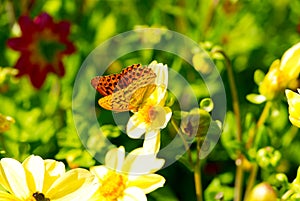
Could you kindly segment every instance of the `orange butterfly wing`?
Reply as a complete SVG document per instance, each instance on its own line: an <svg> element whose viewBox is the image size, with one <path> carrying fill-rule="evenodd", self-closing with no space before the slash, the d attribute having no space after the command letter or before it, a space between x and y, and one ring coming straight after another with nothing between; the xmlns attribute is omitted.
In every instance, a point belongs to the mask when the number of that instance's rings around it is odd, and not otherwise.
<svg viewBox="0 0 300 201"><path fill-rule="evenodd" d="M144 68L139 64L135 64L124 69L121 73L105 76L98 76L92 79L91 83L96 90L104 96L98 102L100 106L108 110L111 110L119 112L131 110L136 110L142 101L145 94L149 94L149 91L153 91L155 87L152 86L148 87L147 85L153 84L155 79L156 75L151 69L146 67Z"/></svg>
<svg viewBox="0 0 300 201"><path fill-rule="evenodd" d="M106 76L98 76L94 77L91 81L92 86L102 95L105 96L112 94L114 91L117 84L120 88L125 88L129 83L123 82L125 81L120 82L120 79L125 76L128 75L129 72L135 72L136 69L141 68L141 65L139 64L134 64L132 65L127 67L120 72L120 73L108 75Z"/></svg>

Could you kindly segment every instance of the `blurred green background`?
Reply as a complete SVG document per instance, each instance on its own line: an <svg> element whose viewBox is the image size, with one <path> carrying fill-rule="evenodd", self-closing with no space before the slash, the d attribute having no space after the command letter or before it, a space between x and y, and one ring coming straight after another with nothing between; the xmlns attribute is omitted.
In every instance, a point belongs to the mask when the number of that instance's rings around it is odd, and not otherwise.
<svg viewBox="0 0 300 201"><path fill-rule="evenodd" d="M126 1L116 0L73 0L47 0L0 0L0 67L13 67L18 59L19 53L7 47L6 41L15 34L14 26L20 16L26 11L32 18L45 11L56 20L68 20L71 24L71 34L69 38L76 45L76 53L66 56L63 60L66 71L65 76L61 79L54 75L48 75L45 83L42 88L38 90L32 87L27 77L17 79L9 74L2 73L3 79L0 84L0 113L14 118L15 122L9 130L0 135L1 140L0 147L2 157L11 157L22 160L30 154L36 154L46 158L53 158L64 161L71 167L89 167L97 163L90 154L86 152L77 135L72 116L72 89L76 75L82 63L89 53L100 44L111 37L123 32L132 30L139 26L164 28L181 33L205 47L220 46L226 53L231 60L236 78L243 121L246 130L249 119L257 119L263 106L250 104L245 98L247 94L258 91L253 79L254 70L261 69L266 73L273 60L281 58L283 52L300 40L300 0L294 0L210 0L206 1L188 0L168 0L160 1L130 0ZM234 158L235 140L231 131L223 134L222 139L208 158L202 161L203 181L203 188L206 189L205 200L213 200L214 193L221 189L226 193L225 200L232 200L235 169ZM257 148L265 146L272 146L280 150L283 157L276 171L286 173L290 179L295 178L297 168L300 163L299 153L300 149L299 132L290 129L288 118L286 103L279 100L277 105L278 113L270 118L267 123L268 135L263 135ZM168 201L182 200L186 201L195 200L193 174L185 164L180 161L159 172L167 179L165 187L159 189L148 196L149 200ZM158 53L151 56L132 53L131 58L136 56L135 61L146 61L157 60L179 71L184 75L188 76L188 68L182 67L172 59L158 60L159 56L155 57ZM120 135L120 131L113 125L108 125L104 128L114 143L130 146L130 139ZM216 63L224 82L227 94L227 106L229 113L232 109L230 92L223 62L218 60ZM230 112L227 116L228 131L236 126ZM120 70L128 64L125 59L121 62L115 62L115 68ZM261 171L257 180L264 180L265 172ZM191 79L196 83L196 77Z"/></svg>

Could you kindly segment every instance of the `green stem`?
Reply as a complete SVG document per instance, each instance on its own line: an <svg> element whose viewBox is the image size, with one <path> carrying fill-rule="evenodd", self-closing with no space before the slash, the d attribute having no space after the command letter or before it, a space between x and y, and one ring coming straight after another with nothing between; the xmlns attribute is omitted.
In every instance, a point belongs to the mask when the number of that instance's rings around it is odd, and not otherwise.
<svg viewBox="0 0 300 201"><path fill-rule="evenodd" d="M257 164L253 164L252 168L250 172L250 175L248 179L248 183L246 189L244 199L245 201L249 196L251 191L255 183L258 169L258 165Z"/></svg>
<svg viewBox="0 0 300 201"><path fill-rule="evenodd" d="M10 0L6 2L6 9L8 17L8 22L9 20L10 27L14 27L13 26L16 21L15 12L14 4L12 0Z"/></svg>
<svg viewBox="0 0 300 201"><path fill-rule="evenodd" d="M195 185L196 195L197 201L203 201L202 185L201 176L201 172L200 159L199 155L200 156L201 145L200 144L201 139L199 137L197 140L197 157L194 169L194 177Z"/></svg>
<svg viewBox="0 0 300 201"><path fill-rule="evenodd" d="M280 200L283 201L287 200L291 197L294 192L294 191L290 189L291 190L289 190L282 196Z"/></svg>
<svg viewBox="0 0 300 201"><path fill-rule="evenodd" d="M204 25L204 31L203 29L204 36L206 35L213 21L214 16L216 11L216 8L219 2L219 0L211 0L208 10L207 17L205 21L206 23Z"/></svg>
<svg viewBox="0 0 300 201"><path fill-rule="evenodd" d="M237 140L242 143L242 132L241 117L239 105L238 95L232 67L231 62L229 58L226 53L222 50L217 50L215 51L220 53L224 56L225 60L225 66L227 71L227 75L229 80L229 84L232 98L233 111L235 115L236 119L237 133ZM236 162L237 169L236 170L235 184L234 201L240 201L242 198L243 178L243 156L242 154L239 150L237 154L238 156Z"/></svg>
<svg viewBox="0 0 300 201"><path fill-rule="evenodd" d="M269 112L272 105L272 101L268 101L265 105L263 110L254 128L252 128L249 132L249 137L246 146L247 149L251 148L252 145L255 139L258 128L264 124L269 115ZM257 174L258 168L257 164L253 164L253 166L251 170L250 171L250 176L247 185L244 198L246 199L250 193L255 183L256 178Z"/></svg>
<svg viewBox="0 0 300 201"><path fill-rule="evenodd" d="M266 120L269 115L269 111L272 105L272 103L273 102L269 101L265 104L263 111L260 116L255 127L256 128L251 129L249 132L249 137L247 142L246 147L249 148L251 147L256 135L256 132L259 127L264 124Z"/></svg>
<svg viewBox="0 0 300 201"><path fill-rule="evenodd" d="M186 151L188 155L188 159L191 166L193 166L193 164L192 155L187 142L186 141L182 133L173 119L172 118L171 123L175 130L178 134L182 140Z"/></svg>
<svg viewBox="0 0 300 201"><path fill-rule="evenodd" d="M197 157L195 165L193 164L192 155L187 142L186 141L182 133L178 127L173 119L172 118L171 123L172 125L182 140L188 155L189 162L193 167L194 165L194 175L195 189L196 193L197 201L203 201L202 183L201 178L201 174L200 157L199 159L201 147L201 139L199 138L197 138Z"/></svg>

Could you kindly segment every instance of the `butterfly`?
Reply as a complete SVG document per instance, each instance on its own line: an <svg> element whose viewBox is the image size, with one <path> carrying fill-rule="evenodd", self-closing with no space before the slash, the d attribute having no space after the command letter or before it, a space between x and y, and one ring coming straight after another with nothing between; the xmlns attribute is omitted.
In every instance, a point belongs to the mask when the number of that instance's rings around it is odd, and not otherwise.
<svg viewBox="0 0 300 201"><path fill-rule="evenodd" d="M99 99L98 104L105 109L114 111L118 112L129 111L137 111L139 107L146 98L149 97L156 87L154 83L156 75L151 68L146 67L142 67L141 64L134 64L123 69L120 73L104 76L96 76L91 80L91 84L103 97Z"/></svg>

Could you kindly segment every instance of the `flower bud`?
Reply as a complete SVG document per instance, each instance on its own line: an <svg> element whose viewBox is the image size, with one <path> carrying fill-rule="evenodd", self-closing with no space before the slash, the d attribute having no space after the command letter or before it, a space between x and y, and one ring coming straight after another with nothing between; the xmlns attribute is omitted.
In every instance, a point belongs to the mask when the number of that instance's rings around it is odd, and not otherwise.
<svg viewBox="0 0 300 201"><path fill-rule="evenodd" d="M181 124L181 128L182 132L186 134L191 137L192 136L202 137L206 135L211 122L211 118L209 113L202 109L196 108L194 109L193 109L182 118Z"/></svg>
<svg viewBox="0 0 300 201"><path fill-rule="evenodd" d="M273 169L278 165L281 158L281 156L280 152L276 150L272 147L266 147L259 150L258 151L256 157L257 162L260 167L268 169L270 168L274 168Z"/></svg>
<svg viewBox="0 0 300 201"><path fill-rule="evenodd" d="M8 116L3 116L5 115L0 114L0 133L4 132L10 129L11 124L15 122L14 119Z"/></svg>
<svg viewBox="0 0 300 201"><path fill-rule="evenodd" d="M246 198L246 201L275 201L277 200L277 196L274 190L271 185L265 182L264 182L255 186L252 190L248 198Z"/></svg>

